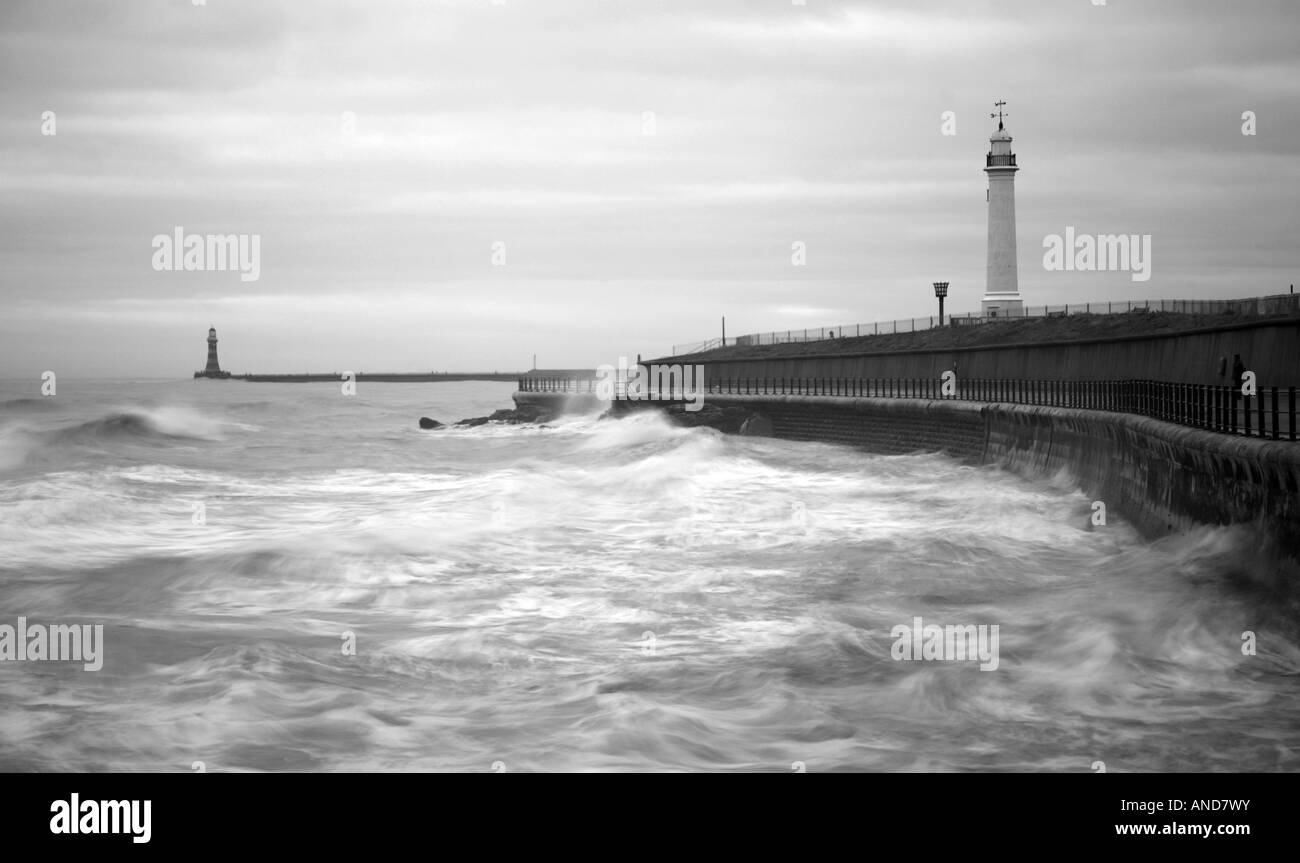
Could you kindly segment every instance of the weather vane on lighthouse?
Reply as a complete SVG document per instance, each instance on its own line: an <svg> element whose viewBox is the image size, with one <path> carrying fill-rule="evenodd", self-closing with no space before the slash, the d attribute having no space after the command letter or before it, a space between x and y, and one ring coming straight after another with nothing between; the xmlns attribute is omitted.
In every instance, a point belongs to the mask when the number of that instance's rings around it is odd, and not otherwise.
<svg viewBox="0 0 1300 863"><path fill-rule="evenodd" d="M998 110L996 114L991 113L989 118L997 118L999 121L999 129L1003 128L1003 117L1004 115L1002 109L1007 103L1002 100L1000 100L993 103Z"/></svg>

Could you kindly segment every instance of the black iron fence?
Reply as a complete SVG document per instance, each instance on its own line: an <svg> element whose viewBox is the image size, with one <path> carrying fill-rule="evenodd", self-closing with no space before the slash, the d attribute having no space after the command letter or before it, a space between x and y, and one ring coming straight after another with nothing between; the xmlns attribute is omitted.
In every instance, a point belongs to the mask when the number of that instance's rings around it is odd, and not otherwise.
<svg viewBox="0 0 1300 863"><path fill-rule="evenodd" d="M944 320L950 326L993 325L1034 317L1060 317L1081 314L1151 313L1160 312L1207 315L1232 314L1246 316L1260 315L1293 314L1300 312L1300 294L1283 294L1228 300L1190 300L1180 299L1101 301L1052 305L1027 306L1010 316L988 316L981 313L949 314ZM933 315L914 318L745 334L672 346L673 355L686 355L731 346L755 346L828 340L832 339L924 331L940 325L938 317Z"/></svg>
<svg viewBox="0 0 1300 863"><path fill-rule="evenodd" d="M707 380L699 390L690 394L787 395L952 400L1073 408L1134 414L1205 430L1278 440L1297 441L1297 414L1296 387L1259 386L1254 395L1242 395L1240 387L1175 383L1145 380L1093 381L1047 381L1004 379L955 379L947 383L938 378L782 378L718 378ZM526 378L519 381L519 389L526 392L599 393L597 380ZM652 401L679 401L686 396L679 390L653 390L648 390L641 398ZM621 384L614 394L615 398L627 397Z"/></svg>
<svg viewBox="0 0 1300 863"><path fill-rule="evenodd" d="M518 391L527 392L585 393L596 393L598 381L594 378L580 379L531 377L518 379Z"/></svg>

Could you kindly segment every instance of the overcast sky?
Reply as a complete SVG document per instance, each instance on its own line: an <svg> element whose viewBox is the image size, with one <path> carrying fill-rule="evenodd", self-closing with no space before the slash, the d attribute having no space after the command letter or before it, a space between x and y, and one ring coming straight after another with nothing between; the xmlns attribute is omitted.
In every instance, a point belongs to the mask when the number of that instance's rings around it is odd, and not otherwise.
<svg viewBox="0 0 1300 863"><path fill-rule="evenodd" d="M0 375L187 376L203 365L207 326L218 327L223 368L240 371L516 370L530 367L587 367L714 336L725 313L730 335L933 314L932 280L952 282L948 311L977 310L985 279L985 174L992 102L1004 98L1021 170L1016 179L1021 290L1028 305L1134 298L1210 298L1284 293L1297 278L1300 174L1300 3L1054 0L876 3L698 0L468 0L464 2L17 2L0 3ZM1079 232L1151 234L1152 278L1135 283L1126 272L1045 272L1042 239L1070 225ZM260 235L260 278L245 283L236 272L155 272L152 239L180 226L190 233ZM1257 135L1242 135L1242 112L1256 112ZM806 243L806 266L792 265L793 242ZM942 135L943 112L955 112L956 135ZM45 111L54 112L55 135L42 134Z"/></svg>

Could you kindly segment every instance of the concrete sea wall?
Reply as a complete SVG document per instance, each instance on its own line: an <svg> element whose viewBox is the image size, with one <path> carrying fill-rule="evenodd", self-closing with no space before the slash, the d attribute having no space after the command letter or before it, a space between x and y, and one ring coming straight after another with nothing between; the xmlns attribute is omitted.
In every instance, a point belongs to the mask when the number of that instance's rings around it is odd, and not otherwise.
<svg viewBox="0 0 1300 863"><path fill-rule="evenodd" d="M704 402L709 409L741 408L768 420L773 437L847 444L888 455L933 450L976 464L998 464L1026 476L1054 475L1063 470L1075 478L1085 493L1136 524L1149 537L1204 524L1252 523L1281 556L1300 560L1300 445L1218 434L1133 415L1086 410L952 401L767 395L709 395ZM559 407L564 395L516 392L515 402Z"/></svg>

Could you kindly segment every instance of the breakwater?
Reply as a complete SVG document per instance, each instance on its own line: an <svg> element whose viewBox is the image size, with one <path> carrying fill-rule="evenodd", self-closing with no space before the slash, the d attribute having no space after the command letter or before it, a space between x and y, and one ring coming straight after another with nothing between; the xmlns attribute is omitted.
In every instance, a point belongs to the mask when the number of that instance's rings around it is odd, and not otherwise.
<svg viewBox="0 0 1300 863"><path fill-rule="evenodd" d="M519 380L520 373L369 373L359 372L346 379L344 373L328 373L264 374L245 373L241 374L225 374L221 379L240 380L251 382L299 383L340 382L348 379L359 382L421 383L463 381L492 381L505 382ZM196 373L196 378L203 377L202 373Z"/></svg>
<svg viewBox="0 0 1300 863"><path fill-rule="evenodd" d="M1300 444L1228 434L1120 412L1067 407L942 399L769 394L709 394L705 406L720 413L742 411L759 419L748 428L768 430L774 437L848 444L886 455L935 450L972 463L1001 465L1026 477L1069 473L1086 494L1129 519L1150 537L1203 524L1252 524L1279 555L1300 561ZM589 410L601 404L588 393L520 392L513 396L517 404L545 405L557 410ZM669 402L613 402L615 411L673 406Z"/></svg>

